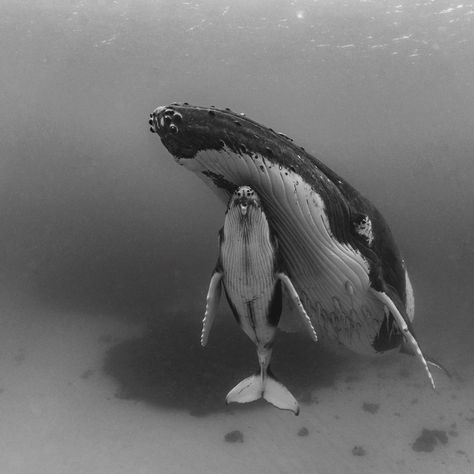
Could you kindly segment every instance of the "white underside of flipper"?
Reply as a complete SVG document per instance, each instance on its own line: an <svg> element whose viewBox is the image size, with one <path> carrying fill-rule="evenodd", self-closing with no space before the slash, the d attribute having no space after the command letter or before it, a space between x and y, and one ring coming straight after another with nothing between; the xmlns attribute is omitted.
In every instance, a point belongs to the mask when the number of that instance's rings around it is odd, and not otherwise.
<svg viewBox="0 0 474 474"><path fill-rule="evenodd" d="M285 386L267 374L264 379L259 373L240 381L226 396L226 403L248 403L263 398L279 409L292 411L295 415L299 415L299 407L298 403L294 397Z"/></svg>
<svg viewBox="0 0 474 474"><path fill-rule="evenodd" d="M208 292L206 300L206 308L205 315L203 319L203 325L201 335L201 345L204 347L207 343L210 331L216 315L220 299L222 288L222 283L221 285L223 274L216 271L212 276L210 283Z"/></svg>
<svg viewBox="0 0 474 474"><path fill-rule="evenodd" d="M372 294L386 306L395 319L397 324L406 340L413 349L423 364L426 372L433 388L436 389L434 380L429 368L426 360L416 339L409 329L406 322L395 305L390 297L384 292L377 291L371 288Z"/></svg>
<svg viewBox="0 0 474 474"><path fill-rule="evenodd" d="M414 318L415 310L415 301L414 294L409 275L405 268L405 281L406 303L406 313L410 321L413 322Z"/></svg>
<svg viewBox="0 0 474 474"><path fill-rule="evenodd" d="M292 300L307 329L311 337L315 342L319 341L317 335L310 318L305 310L303 305L295 288L290 279L286 274L282 273L278 273L277 276L282 281L286 288L288 292L288 294Z"/></svg>

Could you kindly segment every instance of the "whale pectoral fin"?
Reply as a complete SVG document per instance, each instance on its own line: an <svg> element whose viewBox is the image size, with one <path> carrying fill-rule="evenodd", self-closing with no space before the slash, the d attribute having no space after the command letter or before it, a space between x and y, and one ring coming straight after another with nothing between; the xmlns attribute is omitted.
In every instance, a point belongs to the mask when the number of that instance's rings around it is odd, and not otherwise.
<svg viewBox="0 0 474 474"><path fill-rule="evenodd" d="M451 374L446 367L445 367L440 363L436 360L434 359L429 356L425 356L427 363L432 366L435 367L445 373L445 374L448 378L452 378L452 376Z"/></svg>
<svg viewBox="0 0 474 474"><path fill-rule="evenodd" d="M449 370L445 367L439 362L430 356L425 354L425 358L428 365L435 367L445 373L445 374L448 378L452 378L452 375ZM416 354L412 348L405 342L401 345L399 353L406 354L412 356L416 355Z"/></svg>
<svg viewBox="0 0 474 474"><path fill-rule="evenodd" d="M434 390L436 389L434 380L429 368L427 360L425 358L417 341L400 312L390 297L384 292L378 291L372 288L369 289L375 297L387 307L394 318L408 344L419 358L424 366L426 372Z"/></svg>
<svg viewBox="0 0 474 474"><path fill-rule="evenodd" d="M318 339L316 332L310 319L302 303L296 290L289 277L284 273L278 273L277 276L284 284L287 290L288 294L292 300L310 334L311 338L315 341L319 340Z"/></svg>
<svg viewBox="0 0 474 474"><path fill-rule="evenodd" d="M297 333L306 332L306 326L301 319L297 313L298 311L295 306L290 296L288 291L284 285L282 285L282 307L280 319L278 325L278 327L281 331L289 333Z"/></svg>
<svg viewBox="0 0 474 474"><path fill-rule="evenodd" d="M216 315L220 299L222 287L222 279L223 273L216 270L212 275L206 300L206 307L201 335L201 345L204 347L207 343L210 331Z"/></svg>

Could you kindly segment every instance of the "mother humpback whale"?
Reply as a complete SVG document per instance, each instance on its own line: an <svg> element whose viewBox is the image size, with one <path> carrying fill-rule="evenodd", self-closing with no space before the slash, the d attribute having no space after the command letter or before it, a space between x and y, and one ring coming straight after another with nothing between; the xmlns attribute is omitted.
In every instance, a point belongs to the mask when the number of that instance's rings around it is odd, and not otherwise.
<svg viewBox="0 0 474 474"><path fill-rule="evenodd" d="M330 338L359 353L382 352L401 347L407 352L417 355L423 364L433 387L434 381L413 330L414 306L413 292L405 265L388 226L379 211L346 181L287 137L230 110L173 103L168 106L157 107L150 117L150 130L160 136L162 142L178 163L194 172L216 191L226 204L236 188L243 185L250 186L258 193L266 210L269 221L279 240L281 255L286 268L318 334Z"/></svg>

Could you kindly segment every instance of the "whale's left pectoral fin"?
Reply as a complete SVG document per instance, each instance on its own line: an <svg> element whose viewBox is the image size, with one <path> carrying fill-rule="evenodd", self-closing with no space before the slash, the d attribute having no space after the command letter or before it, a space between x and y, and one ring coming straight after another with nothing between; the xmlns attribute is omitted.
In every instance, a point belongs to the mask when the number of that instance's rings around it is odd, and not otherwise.
<svg viewBox="0 0 474 474"><path fill-rule="evenodd" d="M223 273L215 270L211 278L206 301L206 307L201 335L201 345L204 347L207 343L210 331L218 309L222 288L222 281Z"/></svg>
<svg viewBox="0 0 474 474"><path fill-rule="evenodd" d="M424 356L428 365L435 367L439 370L443 372L448 378L452 378L452 375L448 369L442 364L425 353ZM416 353L410 345L404 340L400 348L400 353L405 354L412 356L416 355Z"/></svg>
<svg viewBox="0 0 474 474"><path fill-rule="evenodd" d="M383 291L378 291L372 288L370 290L377 299L385 305L393 316L405 339L409 346L422 362L429 379L434 390L436 389L434 380L430 370L428 364L414 335L410 330L405 320L391 298Z"/></svg>
<svg viewBox="0 0 474 474"><path fill-rule="evenodd" d="M296 290L289 277L284 273L278 273L277 276L282 282L285 286L289 295L298 311L302 319L310 334L311 338L315 341L319 340L318 339L316 332L310 319L302 303Z"/></svg>

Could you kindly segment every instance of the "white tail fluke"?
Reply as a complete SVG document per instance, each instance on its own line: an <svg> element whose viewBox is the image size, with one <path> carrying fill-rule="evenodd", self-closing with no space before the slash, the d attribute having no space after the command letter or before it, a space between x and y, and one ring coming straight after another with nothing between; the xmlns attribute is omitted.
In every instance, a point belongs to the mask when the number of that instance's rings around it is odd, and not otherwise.
<svg viewBox="0 0 474 474"><path fill-rule="evenodd" d="M285 386L267 374L263 377L258 373L243 380L232 389L226 396L226 403L248 403L263 398L276 407L285 410L292 411L295 415L299 415L299 405L295 398Z"/></svg>
<svg viewBox="0 0 474 474"><path fill-rule="evenodd" d="M298 403L294 397L286 387L282 384L269 376L267 376L266 380L265 389L263 393L263 398L276 407L284 410L288 410L293 411L295 415L299 415L299 407Z"/></svg>
<svg viewBox="0 0 474 474"><path fill-rule="evenodd" d="M247 378L243 380L238 384L227 394L226 399L226 403L236 402L237 403L247 403L258 400L262 397L263 393L263 388L262 379L260 375L256 374Z"/></svg>

